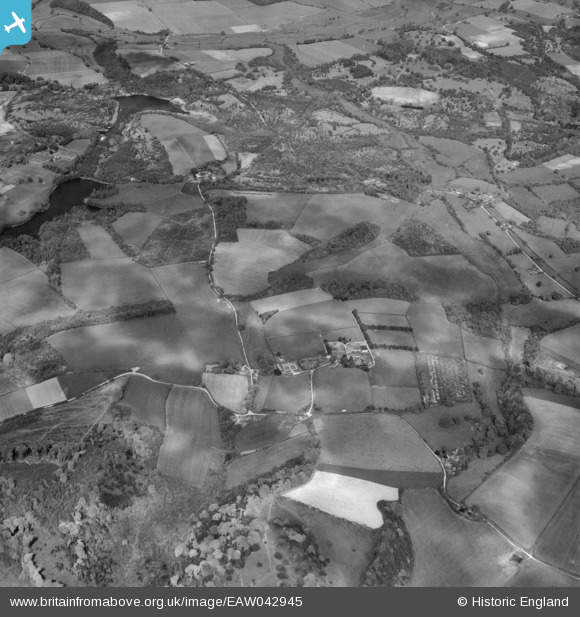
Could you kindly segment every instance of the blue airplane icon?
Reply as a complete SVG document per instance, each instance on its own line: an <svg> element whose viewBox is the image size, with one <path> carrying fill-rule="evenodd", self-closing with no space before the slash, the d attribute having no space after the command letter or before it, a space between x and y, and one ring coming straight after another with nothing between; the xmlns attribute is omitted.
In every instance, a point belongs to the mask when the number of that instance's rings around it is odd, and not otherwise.
<svg viewBox="0 0 580 617"><path fill-rule="evenodd" d="M31 40L32 28L31 0L0 0L0 51L9 46L14 46L25 45Z"/></svg>
<svg viewBox="0 0 580 617"><path fill-rule="evenodd" d="M13 24L4 26L5 30L9 33L11 29L18 26L24 34L26 34L26 30L24 26L25 19L21 18L19 18L15 12L11 12L14 19L15 20Z"/></svg>

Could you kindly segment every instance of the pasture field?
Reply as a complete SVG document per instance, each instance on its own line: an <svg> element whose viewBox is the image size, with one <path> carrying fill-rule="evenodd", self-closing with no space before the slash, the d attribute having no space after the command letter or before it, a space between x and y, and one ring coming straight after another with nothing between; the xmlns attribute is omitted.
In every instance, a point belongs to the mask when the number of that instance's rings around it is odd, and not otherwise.
<svg viewBox="0 0 580 617"><path fill-rule="evenodd" d="M529 217L526 216L505 202L501 201L494 204L495 210L507 221L513 221L516 225L521 225L530 221Z"/></svg>
<svg viewBox="0 0 580 617"><path fill-rule="evenodd" d="M556 238L571 238L576 240L580 240L580 232L574 223L569 222L562 219L556 219L545 216L541 216L536 220L542 232Z"/></svg>
<svg viewBox="0 0 580 617"><path fill-rule="evenodd" d="M566 200L577 199L580 195L573 187L566 183L554 185L552 184L538 186L534 186L532 189L533 193L545 203L550 204L557 201L562 201Z"/></svg>
<svg viewBox="0 0 580 617"><path fill-rule="evenodd" d="M181 175L190 172L192 168L201 166L216 159L212 151L204 138L205 132L189 123L183 120L168 115L149 113L140 116L140 123L160 141L166 150L175 175Z"/></svg>
<svg viewBox="0 0 580 617"><path fill-rule="evenodd" d="M266 313L275 310L280 311L292 309L307 305L332 300L331 296L319 288L300 290L252 301L248 304L259 314Z"/></svg>
<svg viewBox="0 0 580 617"><path fill-rule="evenodd" d="M306 44L297 44L293 49L301 63L307 66L312 67L331 62L344 58L350 58L355 55L361 53L360 50L351 45L346 42L335 40L327 41Z"/></svg>
<svg viewBox="0 0 580 617"><path fill-rule="evenodd" d="M327 472L316 471L308 483L283 493L285 498L303 503L311 507L348 521L374 529L380 528L383 523L383 518L376 505L378 501L397 501L399 496L398 489L360 479Z"/></svg>
<svg viewBox="0 0 580 617"><path fill-rule="evenodd" d="M415 556L413 574L409 586L414 587L450 587L501 586L518 571L518 566L509 561L514 551L513 546L488 525L469 521L456 515L435 490L408 490L403 493L403 517L411 537Z"/></svg>
<svg viewBox="0 0 580 617"><path fill-rule="evenodd" d="M531 332L529 328L510 326L510 339L509 348L507 352L507 357L509 361L518 364L523 361L524 347L525 343Z"/></svg>
<svg viewBox="0 0 580 617"><path fill-rule="evenodd" d="M66 397L57 378L53 378L43 382L27 387L26 392L34 409L47 406L66 401Z"/></svg>
<svg viewBox="0 0 580 617"><path fill-rule="evenodd" d="M305 252L310 250L310 246L294 237L285 230L273 229L254 229L238 228L237 233L239 243L251 243L262 246L286 250L297 258Z"/></svg>
<svg viewBox="0 0 580 617"><path fill-rule="evenodd" d="M515 0L511 6L516 11L520 11L548 19L555 19L563 15L569 14L573 11L565 6L561 6L555 3L549 2L540 2L532 0Z"/></svg>
<svg viewBox="0 0 580 617"><path fill-rule="evenodd" d="M375 408L385 408L397 410L403 410L416 405L419 405L421 401L421 396L418 388L408 387L400 387L378 386L371 386L371 397L372 403Z"/></svg>
<svg viewBox="0 0 580 617"><path fill-rule="evenodd" d="M564 456L570 456L574 457L580 455L580 402L576 399L551 393L544 390L524 389L524 401L534 419L534 429L527 443L532 446L557 452Z"/></svg>
<svg viewBox="0 0 580 617"><path fill-rule="evenodd" d="M158 32L165 29L164 25L153 12L149 11L146 7L134 0L123 0L112 2L90 2L91 6L112 20L116 28L152 33Z"/></svg>
<svg viewBox="0 0 580 617"><path fill-rule="evenodd" d="M561 457L555 452L542 450L535 447L526 446L494 473L467 498L466 503L470 505L478 504L482 512L518 543L528 549L532 547L574 484L579 475L578 461Z"/></svg>
<svg viewBox="0 0 580 617"><path fill-rule="evenodd" d="M99 200L101 204L108 206L125 203L144 206L148 213L160 216L172 216L194 210L207 208L195 188L195 194L183 193L184 183L170 184L159 184L143 182L136 183L116 184L120 192L116 195L105 199Z"/></svg>
<svg viewBox="0 0 580 617"><path fill-rule="evenodd" d="M300 459L310 446L310 435L300 435L267 448L258 452L235 458L227 467L226 490L248 483L285 465L295 459Z"/></svg>
<svg viewBox="0 0 580 617"><path fill-rule="evenodd" d="M505 232L499 227L495 223L491 217L481 208L476 208L468 212L457 209L457 215L464 225L468 234L475 238L480 238L479 233L485 233L488 241L504 255L514 249L515 245Z"/></svg>
<svg viewBox="0 0 580 617"><path fill-rule="evenodd" d="M31 62L26 71L27 74L34 77L42 77L48 80L52 80L57 81L62 84L79 88L87 84L104 84L108 82L102 73L98 73L91 68L87 67L82 59L75 55L62 51L46 49L38 52L28 52L27 55Z"/></svg>
<svg viewBox="0 0 580 617"><path fill-rule="evenodd" d="M51 191L50 184L55 176L53 172L41 170L39 166L35 165L33 170L32 166L24 167L16 170L16 178L6 178L7 174L3 174L2 180L8 184L15 184L14 180L18 181L21 172L27 174L40 172L38 176L42 176L44 180L44 184L30 183L26 183L18 184L5 195L5 199L0 207L0 221L9 225L16 225L23 224L35 214L48 199Z"/></svg>
<svg viewBox="0 0 580 617"><path fill-rule="evenodd" d="M506 305L503 310L505 316L509 324L515 326L527 327L540 326L546 329L555 330L560 330L569 326L580 319L580 303L573 299L565 299L547 302L539 299L533 299L529 304L517 306Z"/></svg>
<svg viewBox="0 0 580 617"><path fill-rule="evenodd" d="M374 543L374 532L369 528L358 525L316 509L294 500L278 497L276 504L280 507L282 516L290 516L301 524L305 524L313 534L321 551L329 560L325 566L327 583L335 587L349 587L358 586L366 572L373 555Z"/></svg>
<svg viewBox="0 0 580 617"><path fill-rule="evenodd" d="M316 370L313 379L315 405L324 412L335 413L343 410L354 411L361 411L372 404L370 385L368 373L359 369L347 369L339 366L335 368L325 367Z"/></svg>
<svg viewBox="0 0 580 617"><path fill-rule="evenodd" d="M128 369L139 366L144 373L176 383L190 383L202 373L202 364L189 340L183 325L176 315L172 314L102 325L78 328L53 335L46 340L62 355L72 368L79 370L102 369Z"/></svg>
<svg viewBox="0 0 580 617"><path fill-rule="evenodd" d="M543 532L538 541L534 553L539 557L578 576L580 571L580 479L577 479L574 486L561 504L553 518Z"/></svg>
<svg viewBox="0 0 580 617"><path fill-rule="evenodd" d="M368 333L372 342L379 345L387 345L402 346L414 348L416 344L412 332L400 331L378 330L369 330Z"/></svg>
<svg viewBox="0 0 580 617"><path fill-rule="evenodd" d="M420 88L402 87L378 86L371 89L373 97L389 102L397 104L407 104L425 106L438 104L440 97L438 93L425 90Z"/></svg>
<svg viewBox="0 0 580 617"><path fill-rule="evenodd" d="M268 339L268 346L273 354L281 353L286 360L297 360L309 357L320 356L326 355L327 351L323 341L328 335L332 338L337 337L353 338L357 340L358 329L352 328L344 328L327 333L323 332L292 335L279 337L275 337Z"/></svg>
<svg viewBox="0 0 580 617"><path fill-rule="evenodd" d="M146 212L136 212L125 214L115 221L112 225L116 232L122 237L124 242L132 248L136 252L140 250L150 236L162 221L162 217L158 215Z"/></svg>
<svg viewBox="0 0 580 617"><path fill-rule="evenodd" d="M554 259L565 259L568 257L553 240L535 235L527 232L518 230L516 235L520 238L537 254L548 263L552 264Z"/></svg>
<svg viewBox="0 0 580 617"><path fill-rule="evenodd" d="M296 220L312 196L304 193L248 193L236 191L213 191L211 195L227 195L242 196L246 197L247 201L246 209L248 222L266 222L272 220L280 221L284 223L293 224Z"/></svg>
<svg viewBox="0 0 580 617"><path fill-rule="evenodd" d="M373 280L381 279L400 284L419 298L421 302L438 304L443 303L459 303L497 297L497 287L491 276L484 274L470 263L461 255L426 257L411 257L403 250L389 242L385 242L379 246L368 249L345 264L332 269L322 269L309 272L317 285L331 281Z"/></svg>
<svg viewBox="0 0 580 617"><path fill-rule="evenodd" d="M568 154L555 158L549 161L542 164L553 171L558 170L558 171L577 170L580 166L580 157Z"/></svg>
<svg viewBox="0 0 580 617"><path fill-rule="evenodd" d="M21 255L11 249L4 247L0 247L0 284L4 283L10 280L31 272L37 269L37 266Z"/></svg>
<svg viewBox="0 0 580 617"><path fill-rule="evenodd" d="M241 241L239 242L220 242L217 246L215 252L215 261L213 267L213 273L216 284L229 294L245 296L254 294L268 287L268 273L293 262L304 252L309 248L304 244L303 249L297 250L297 244L292 248L279 248L253 242Z"/></svg>
<svg viewBox="0 0 580 617"><path fill-rule="evenodd" d="M462 330L462 336L466 360L486 366L495 369L505 370L506 367L504 354L501 341L495 339L478 336L466 331Z"/></svg>
<svg viewBox="0 0 580 617"><path fill-rule="evenodd" d="M0 421L3 421L14 416L31 411L34 407L26 391L26 388L21 388L0 396Z"/></svg>
<svg viewBox="0 0 580 617"><path fill-rule="evenodd" d="M371 471L420 472L435 474L441 479L442 471L437 459L433 456L410 426L398 416L389 414L338 414L321 417L322 427L318 429L321 442L321 452L318 464L330 472L336 468L349 475L348 469L370 472L364 478L376 481L371 475Z"/></svg>
<svg viewBox="0 0 580 617"><path fill-rule="evenodd" d="M509 185L518 185L522 187L544 185L557 184L561 182L561 178L551 170L542 165L537 165L539 166L517 169L499 176L499 180Z"/></svg>
<svg viewBox="0 0 580 617"><path fill-rule="evenodd" d="M454 140L426 136L419 139L423 144L436 152L435 158L437 162L447 167L456 168L470 160L475 159L485 159L485 153L476 147Z"/></svg>
<svg viewBox="0 0 580 617"><path fill-rule="evenodd" d="M218 404L228 409L237 413L245 413L244 401L248 393L248 377L241 375L218 374L210 373L204 373L202 381L204 385Z"/></svg>
<svg viewBox="0 0 580 617"><path fill-rule="evenodd" d="M418 384L416 370L414 353L409 351L376 349L372 351L375 358L375 364L370 370L369 375L372 386L389 387L418 388Z"/></svg>
<svg viewBox="0 0 580 617"><path fill-rule="evenodd" d="M458 475L448 478L447 488L450 496L457 501L463 502L478 486L504 462L505 456L495 454L494 456L484 459L477 458L470 461L469 467ZM447 442L443 447L447 448L454 447L454 442Z"/></svg>
<svg viewBox="0 0 580 617"><path fill-rule="evenodd" d="M433 304L421 304L413 303L409 309L407 317L412 328L417 345L422 352L459 358L464 356L461 329L455 324L450 323L447 319L445 311L442 306Z"/></svg>
<svg viewBox="0 0 580 617"><path fill-rule="evenodd" d="M269 409L293 413L299 412L301 409L309 407L311 401L310 386L310 377L308 373L300 373L302 374L290 376L272 376L263 405L263 409ZM257 406L255 411L260 411Z"/></svg>
<svg viewBox="0 0 580 617"><path fill-rule="evenodd" d="M377 326L397 327L410 328L409 323L405 315L392 315L381 313L359 313L359 317L364 325L368 327ZM406 332L409 334L413 334Z"/></svg>
<svg viewBox="0 0 580 617"><path fill-rule="evenodd" d="M90 310L107 308L113 306L144 303L154 300L164 300L165 297L148 269L126 257L100 260L80 261L61 264L63 294L84 310Z"/></svg>
<svg viewBox="0 0 580 617"><path fill-rule="evenodd" d="M357 310L364 323L368 323L363 318L363 314L379 315L384 314L389 316L394 315L406 315L411 303L405 301L381 298L367 298L369 299L353 300L347 301L346 304L351 310Z"/></svg>
<svg viewBox="0 0 580 617"><path fill-rule="evenodd" d="M72 315L75 311L65 304L60 296L50 288L47 277L37 268L0 284L0 335L11 331L19 327L37 324L41 322Z"/></svg>
<svg viewBox="0 0 580 617"><path fill-rule="evenodd" d="M550 355L563 362L568 363L577 368L580 366L580 324L553 333L548 335L541 340L541 346L544 351Z"/></svg>
<svg viewBox="0 0 580 617"><path fill-rule="evenodd" d="M130 376L125 387L120 403L130 408L132 417L138 421L155 426L163 433L165 433L166 427L166 414L165 407L167 398L171 389L171 385L154 382L139 375L135 374Z"/></svg>
<svg viewBox="0 0 580 617"><path fill-rule="evenodd" d="M530 588L553 587L576 587L580 586L580 580L564 573L554 568L531 559L527 559L520 567L518 571L507 583L504 587L523 587Z"/></svg>
<svg viewBox="0 0 580 617"><path fill-rule="evenodd" d="M68 399L79 397L90 389L102 384L108 379L113 376L114 372L102 371L104 372L90 371L76 371L62 374L58 376L58 380L63 392Z"/></svg>
<svg viewBox="0 0 580 617"><path fill-rule="evenodd" d="M514 186L507 191L514 207L529 217L533 219L538 217L539 213L546 209L546 205L526 188L522 186Z"/></svg>
<svg viewBox="0 0 580 617"><path fill-rule="evenodd" d="M183 481L189 485L202 487L216 449L222 448L216 409L203 392L180 386L174 386L167 397L166 404L167 430L159 454L157 466L160 473Z"/></svg>
<svg viewBox="0 0 580 617"><path fill-rule="evenodd" d="M236 436L235 443L237 449L241 452L269 447L288 438L304 434L308 432L308 428L303 422L297 423L295 416L285 416L280 414L276 414L265 417L258 417L249 422Z"/></svg>
<svg viewBox="0 0 580 617"><path fill-rule="evenodd" d="M230 360L243 361L239 339L232 310L224 301L219 301L209 285L204 265L195 263L191 264L185 263L154 268L150 270L166 296L174 306L177 316L185 329L188 341L184 342L192 347L202 363Z"/></svg>
<svg viewBox="0 0 580 617"><path fill-rule="evenodd" d="M78 228L78 232L84 244L93 260L99 260L113 258L124 258L126 256L113 240L108 232L100 226L96 225L83 225Z"/></svg>

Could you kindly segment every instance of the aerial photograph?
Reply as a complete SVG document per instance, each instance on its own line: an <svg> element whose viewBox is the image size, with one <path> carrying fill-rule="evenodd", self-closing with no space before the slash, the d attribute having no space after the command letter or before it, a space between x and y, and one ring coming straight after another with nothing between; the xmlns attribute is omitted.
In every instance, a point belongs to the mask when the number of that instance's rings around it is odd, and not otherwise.
<svg viewBox="0 0 580 617"><path fill-rule="evenodd" d="M580 588L580 0L1 0L0 5L0 228L0 587L285 588L319 587L534 588Z"/></svg>

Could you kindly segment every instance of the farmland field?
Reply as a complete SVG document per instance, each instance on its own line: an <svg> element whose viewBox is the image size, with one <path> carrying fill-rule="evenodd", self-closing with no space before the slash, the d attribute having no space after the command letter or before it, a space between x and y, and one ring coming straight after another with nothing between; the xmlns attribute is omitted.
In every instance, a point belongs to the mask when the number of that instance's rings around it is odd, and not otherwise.
<svg viewBox="0 0 580 617"><path fill-rule="evenodd" d="M66 397L57 378L53 378L46 381L27 387L26 392L32 404L33 408L37 408L44 407L65 401Z"/></svg>
<svg viewBox="0 0 580 617"><path fill-rule="evenodd" d="M35 265L18 253L6 247L0 247L0 284L38 269Z"/></svg>
<svg viewBox="0 0 580 617"><path fill-rule="evenodd" d="M142 32L151 33L159 32L164 29L164 25L152 12L148 11L146 7L140 4L135 0L124 0L112 2L90 2L91 6L106 16L113 21L116 27L131 30L138 30Z"/></svg>
<svg viewBox="0 0 580 617"><path fill-rule="evenodd" d="M87 67L82 59L72 54L67 53L63 51L51 50L43 50L38 52L28 52L27 55L31 63L26 72L31 76L42 77L48 80L55 80L62 84L79 88L87 84L104 84L108 81L103 74L98 73L91 68Z"/></svg>
<svg viewBox="0 0 580 617"><path fill-rule="evenodd" d="M338 468L348 476L348 471L341 470L350 468L369 473L368 480L379 481L370 476L373 471L398 472L423 472L433 474L441 481L442 471L437 459L432 455L414 431L406 422L396 415L378 414L342 414L321 417L322 427L318 429L321 441L321 452L318 464L328 471Z"/></svg>
<svg viewBox="0 0 580 617"><path fill-rule="evenodd" d="M460 327L455 324L451 324L447 319L445 311L442 306L433 304L412 304L406 316L413 330L413 334L420 351L424 352L453 357L463 357L464 354Z"/></svg>
<svg viewBox="0 0 580 617"><path fill-rule="evenodd" d="M573 299L566 299L548 302L537 299L533 299L529 304L518 306L507 305L504 309L504 313L509 324L514 326L531 327L535 325L556 330L560 330L569 326L580 319L580 303Z"/></svg>
<svg viewBox="0 0 580 617"><path fill-rule="evenodd" d="M164 379L177 383L190 383L201 374L202 364L189 340L183 325L174 314L101 325L82 327L55 334L46 340L61 354L71 367L78 370L131 368L138 366L151 377L157 375Z"/></svg>
<svg viewBox="0 0 580 617"><path fill-rule="evenodd" d="M285 465L291 461L299 458L308 450L311 438L307 435L299 435L255 453L250 454L233 459L227 468L226 489L228 489L245 484L262 476L270 473L274 470Z"/></svg>
<svg viewBox="0 0 580 617"><path fill-rule="evenodd" d="M72 315L75 311L65 304L60 296L50 288L47 277L38 268L34 267L25 274L18 275L0 283L0 335L8 333L18 327L36 324L46 320ZM14 265L8 269L1 269L5 275L9 276L10 271L14 272L21 267Z"/></svg>
<svg viewBox="0 0 580 617"><path fill-rule="evenodd" d="M267 193L269 194L220 191L216 191L211 194L220 195L238 195L246 197L247 201L246 209L248 221L253 222L266 222L272 220L293 224L296 220L308 202L311 196L307 194L297 193Z"/></svg>
<svg viewBox="0 0 580 617"><path fill-rule="evenodd" d="M300 45L296 45L294 50L301 63L311 67L345 58L349 58L361 52L357 49L346 42L335 40Z"/></svg>
<svg viewBox="0 0 580 617"><path fill-rule="evenodd" d="M515 548L488 525L469 521L456 515L435 490L408 490L403 493L403 516L412 540L415 558L413 574L409 587L447 587L500 586L518 571L518 566L509 561Z"/></svg>
<svg viewBox="0 0 580 617"><path fill-rule="evenodd" d="M372 350L375 357L375 364L370 370L370 381L373 386L388 387L394 387L417 388L418 386L415 363L415 357L413 353L408 351L394 350L379 350Z"/></svg>
<svg viewBox="0 0 580 617"><path fill-rule="evenodd" d="M203 378L203 382L215 401L220 405L228 409L237 413L245 413L244 403L248 390L248 376L238 375L204 373Z"/></svg>
<svg viewBox="0 0 580 617"><path fill-rule="evenodd" d="M435 92L431 92L420 88L380 86L372 89L372 95L376 98L390 102L400 104L408 104L426 106L435 104L439 102L439 94Z"/></svg>
<svg viewBox="0 0 580 617"><path fill-rule="evenodd" d="M0 396L0 422L14 416L30 411L34 408L26 391L26 388L22 388Z"/></svg>
<svg viewBox="0 0 580 617"><path fill-rule="evenodd" d="M477 336L466 331L462 331L463 343L465 350L465 357L468 361L481 364L496 369L505 369L506 366L501 341L494 339Z"/></svg>
<svg viewBox="0 0 580 617"><path fill-rule="evenodd" d="M542 349L547 353L553 356L560 361L571 364L577 368L580 367L580 324L553 333L548 335L541 340Z"/></svg>
<svg viewBox="0 0 580 617"><path fill-rule="evenodd" d="M552 451L545 451L527 445L506 463L469 496L466 502L471 505L477 504L483 513L496 523L499 527L519 544L528 549L532 547L577 479L579 470L577 461L564 458Z"/></svg>
<svg viewBox="0 0 580 617"><path fill-rule="evenodd" d="M384 330L369 330L368 333L372 342L373 343L379 345L388 345L401 346L413 348L415 347L415 340L412 332L400 331L392 330L394 331Z"/></svg>
<svg viewBox="0 0 580 617"><path fill-rule="evenodd" d="M279 414L275 414L267 417L258 417L246 425L236 436L235 444L237 449L242 452L248 450L265 448L280 442L288 438L307 433L308 431L307 426L303 423L297 423L294 416L287 416Z"/></svg>
<svg viewBox="0 0 580 617"><path fill-rule="evenodd" d="M190 485L201 487L204 481L216 449L222 448L216 409L203 392L180 386L174 386L168 396L166 402L167 430L159 454L157 468L163 474L181 480Z"/></svg>
<svg viewBox="0 0 580 617"><path fill-rule="evenodd" d="M360 369L351 369L339 367L335 368L324 367L316 370L313 377L314 389L314 403L324 412L338 412L343 410L354 411L361 411L372 404L369 375Z"/></svg>
<svg viewBox="0 0 580 617"><path fill-rule="evenodd" d="M165 300L164 295L149 270L126 257L108 259L71 262L62 265L62 286L63 294L84 310L99 309L122 305L143 303L155 300Z"/></svg>
<svg viewBox="0 0 580 617"><path fill-rule="evenodd" d="M184 327L197 357L203 362L213 362L227 360L243 361L238 337L232 311L225 302L219 301L209 285L204 265L184 263L154 268L150 270L169 301L174 305L177 316Z"/></svg>
<svg viewBox="0 0 580 617"><path fill-rule="evenodd" d="M405 315L392 315L380 313L359 313L359 317L364 325L368 327L376 326L380 326L409 328L409 323Z"/></svg>
<svg viewBox="0 0 580 617"><path fill-rule="evenodd" d="M92 260L97 260L113 258L122 258L126 256L117 245L105 229L97 225L85 225L78 228L78 232L90 255Z"/></svg>
<svg viewBox="0 0 580 617"><path fill-rule="evenodd" d="M418 388L408 387L400 387L378 386L371 386L371 395L372 403L375 408L385 408L397 410L402 410L420 404L421 400L420 392Z"/></svg>
<svg viewBox="0 0 580 617"><path fill-rule="evenodd" d="M405 301L382 298L368 298L370 299L352 300L346 302L347 306L352 310L357 310L363 323L368 323L363 316L367 314L376 315L384 314L389 316L394 315L405 316L411 304Z"/></svg>
<svg viewBox="0 0 580 617"><path fill-rule="evenodd" d="M268 297L250 302L250 306L259 314L266 313L273 310L283 311L320 302L331 300L332 297L318 288L313 289L306 289Z"/></svg>
<svg viewBox="0 0 580 617"><path fill-rule="evenodd" d="M327 472L316 471L309 482L297 488L292 489L284 494L285 498L297 501L335 516L374 529L381 527L383 523L383 518L376 505L378 501L398 501L399 489L355 478Z"/></svg>
<svg viewBox="0 0 580 617"><path fill-rule="evenodd" d="M162 216L146 212L136 212L125 214L115 221L112 225L116 232L123 238L124 242L128 245L135 251L139 251L162 220Z"/></svg>
<svg viewBox="0 0 580 617"><path fill-rule="evenodd" d="M286 376L273 376L268 384L266 381L264 385L268 387L267 393L264 400L263 409L290 412L297 412L305 407L309 407L311 401L310 388L310 377L308 373L301 373L300 375ZM256 411L260 411L259 406L257 406Z"/></svg>
<svg viewBox="0 0 580 617"><path fill-rule="evenodd" d="M532 190L544 203L549 204L557 201L561 201L573 199L577 199L580 195L575 189L568 184L560 184L556 185L551 184L547 185L535 186Z"/></svg>
<svg viewBox="0 0 580 617"><path fill-rule="evenodd" d="M120 403L130 408L132 417L139 421L155 426L163 433L165 433L166 427L166 421L165 404L172 386L165 384L157 383L138 375L132 375L129 378Z"/></svg>

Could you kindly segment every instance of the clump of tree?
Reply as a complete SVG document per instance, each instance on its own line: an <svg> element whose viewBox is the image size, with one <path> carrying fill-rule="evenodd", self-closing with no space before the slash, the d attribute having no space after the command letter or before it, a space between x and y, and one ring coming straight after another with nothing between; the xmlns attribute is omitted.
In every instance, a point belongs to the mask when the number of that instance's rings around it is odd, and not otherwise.
<svg viewBox="0 0 580 617"><path fill-rule="evenodd" d="M81 0L51 0L50 4L51 8L61 8L79 14L84 15L101 22L114 29L114 24L112 20L100 12Z"/></svg>
<svg viewBox="0 0 580 617"><path fill-rule="evenodd" d="M350 70L352 77L356 79L359 79L367 77L372 77L374 74L372 70L367 66L363 64L357 63Z"/></svg>
<svg viewBox="0 0 580 617"><path fill-rule="evenodd" d="M268 274L268 281L273 295L306 289L314 288L314 282L312 278L306 274L280 271L273 271Z"/></svg>
<svg viewBox="0 0 580 617"><path fill-rule="evenodd" d="M397 230L393 235L391 239L394 244L402 248L411 256L451 255L458 254L458 249L448 242L428 225L421 221L414 219L407 219Z"/></svg>
<svg viewBox="0 0 580 617"><path fill-rule="evenodd" d="M246 222L246 212L247 198L243 196L219 196L212 198L211 203L215 218L217 229L217 241L232 242L237 242L237 228L244 227Z"/></svg>
<svg viewBox="0 0 580 617"><path fill-rule="evenodd" d="M416 300L415 296L404 287L397 283L393 283L379 279L377 280L363 280L347 282L335 281L322 284L321 288L335 298L341 300L351 300L377 297L411 301Z"/></svg>
<svg viewBox="0 0 580 617"><path fill-rule="evenodd" d="M333 253L337 253L345 250L359 248L367 244L376 238L380 232L380 227L367 221L363 221L352 226L343 232L325 241L321 241L315 238L310 239L313 249L305 254L302 258L321 258Z"/></svg>
<svg viewBox="0 0 580 617"><path fill-rule="evenodd" d="M507 326L503 321L501 305L493 302L483 301L459 305L445 306L446 315L449 321L476 335L489 338L495 338L506 342L509 335L509 331Z"/></svg>
<svg viewBox="0 0 580 617"><path fill-rule="evenodd" d="M555 239L556 244L559 246L562 251L568 254L576 253L580 253L580 243L578 240L571 238L568 237L564 238L559 238Z"/></svg>

